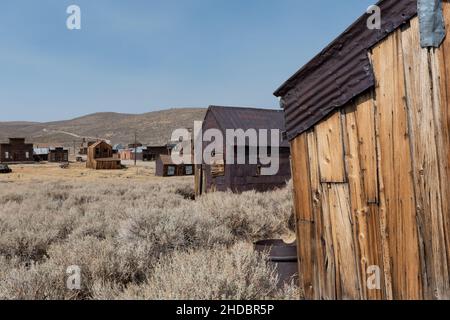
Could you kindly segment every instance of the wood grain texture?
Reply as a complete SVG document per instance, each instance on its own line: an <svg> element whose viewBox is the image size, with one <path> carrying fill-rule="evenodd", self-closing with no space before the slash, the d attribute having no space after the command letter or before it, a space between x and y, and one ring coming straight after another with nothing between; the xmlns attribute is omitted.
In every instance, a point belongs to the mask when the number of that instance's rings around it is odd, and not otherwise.
<svg viewBox="0 0 450 320"><path fill-rule="evenodd" d="M405 83L402 54L401 34L398 30L376 46L373 50L372 58L376 81L377 114L379 126L380 152L381 159L379 168L384 182L384 190L387 231L389 244L392 278L393 299L422 299L422 280L421 265L415 207L414 186L411 174L412 168L412 163L409 139L408 120L405 99Z"/></svg>
<svg viewBox="0 0 450 320"><path fill-rule="evenodd" d="M331 230L331 223L329 215L324 215L322 208L323 197L322 186L320 182L319 163L318 159L317 140L316 133L310 130L307 135L310 175L313 206L313 215L315 230L316 265L317 269L314 281L315 295L315 299L322 300L332 300L336 299L336 284L335 286L336 277L333 242Z"/></svg>
<svg viewBox="0 0 450 320"><path fill-rule="evenodd" d="M431 59L434 58L430 54L428 49L420 47L420 34L418 17L411 21L411 26L402 32L402 47L405 77L406 97L408 109L410 141L412 153L413 174L415 190L416 210L422 262L424 297L428 299L442 299L448 297L449 289L449 279L444 228L439 167L438 144L436 140L440 133L436 125L434 109L436 101L434 99Z"/></svg>
<svg viewBox="0 0 450 320"><path fill-rule="evenodd" d="M348 184L323 184L323 216L329 216L331 225L331 230L333 242L335 267L336 271L336 299L354 300L361 299L361 289L359 285L358 276L357 257L355 249L352 228L352 215L350 205L350 198Z"/></svg>
<svg viewBox="0 0 450 320"><path fill-rule="evenodd" d="M355 240L355 248L358 259L359 281L363 299L379 299L383 290L370 290L366 284L367 276L367 270L372 266L378 266L382 271L382 266L380 258L379 245L381 241L379 234L376 230L372 230L373 224L379 227L378 215L373 215L367 200L367 195L364 183L364 178L362 167L362 159L359 158L361 144L359 143L360 139L359 128L368 126L374 128L375 122L366 126L360 122L358 126L357 114L359 108L367 106L356 105L352 103L344 109L343 116L343 122L346 168L348 175L352 214L353 226L353 236ZM376 159L376 149L375 147L370 151ZM375 121L373 118L368 121ZM372 102L372 112L374 111Z"/></svg>
<svg viewBox="0 0 450 320"><path fill-rule="evenodd" d="M450 173L450 59L450 38L448 35L440 48L431 50L431 62L434 97L434 109L435 125L439 133L436 137L437 149L439 161L439 170L443 217L444 223L444 232L446 243L447 266L450 267ZM450 0L443 0L443 11L446 24L447 34L450 29Z"/></svg>
<svg viewBox="0 0 450 320"><path fill-rule="evenodd" d="M305 133L291 142L292 170L292 174L294 186L293 194L294 204L294 208L296 216L296 228L298 243L299 279L302 298L310 300L315 298L314 288L315 270L314 232L313 215L308 155L307 137Z"/></svg>
<svg viewBox="0 0 450 320"><path fill-rule="evenodd" d="M321 182L328 183L339 183L346 182L345 166L344 161L342 131L341 127L340 114L337 112L327 119L317 125L315 129L317 137L317 141Z"/></svg>
<svg viewBox="0 0 450 320"><path fill-rule="evenodd" d="M356 106L357 106L355 115L357 131L358 136L360 165L366 199L366 203L378 203L379 199L378 197L379 191L377 170L376 151L375 126L375 117L373 95L372 90L370 92L357 98L355 101Z"/></svg>

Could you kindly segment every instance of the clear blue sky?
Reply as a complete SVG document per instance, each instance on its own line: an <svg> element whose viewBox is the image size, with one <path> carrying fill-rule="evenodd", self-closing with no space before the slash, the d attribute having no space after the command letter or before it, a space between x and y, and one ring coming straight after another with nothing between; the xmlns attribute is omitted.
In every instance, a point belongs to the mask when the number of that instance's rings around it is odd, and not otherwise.
<svg viewBox="0 0 450 320"><path fill-rule="evenodd" d="M374 0L313 0L70 0L1 0L0 8L0 121L24 120L33 121L61 120L96 112L108 111L128 113L141 113L175 107L206 107L211 104L265 107L278 107L278 101L271 95L275 89L361 15ZM69 31L66 27L66 8L72 4L80 5L82 12L82 31Z"/></svg>

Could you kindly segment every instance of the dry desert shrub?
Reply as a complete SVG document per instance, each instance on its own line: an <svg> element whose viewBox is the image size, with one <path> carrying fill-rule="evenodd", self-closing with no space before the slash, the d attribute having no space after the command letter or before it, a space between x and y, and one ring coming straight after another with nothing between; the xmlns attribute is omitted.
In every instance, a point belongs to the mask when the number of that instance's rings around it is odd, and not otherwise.
<svg viewBox="0 0 450 320"><path fill-rule="evenodd" d="M296 299L298 295L297 288L293 285L278 289L278 279L275 271L266 265L267 257L255 252L250 244L240 243L230 247L218 247L211 249L190 250L185 252L179 251L165 257L156 263L146 282L140 285L133 284L122 290L112 285L98 285L93 296L98 299L118 299L129 300L144 299L159 300L173 299L177 300L186 299L206 300L217 299L237 300L274 299Z"/></svg>
<svg viewBox="0 0 450 320"><path fill-rule="evenodd" d="M163 183L120 181L84 182L73 182L17 183L12 188L0 190L0 299L73 299L146 297L165 298L170 297L190 299L204 297L243 299L278 297L273 288L273 279L267 275L272 272L262 262L255 257L250 244L256 240L284 236L292 234L292 212L290 188L264 193L249 192L241 195L229 193L218 193L208 194L195 201L191 200L193 191L190 181L169 179ZM66 290L66 267L77 264L82 269L82 289L78 291ZM183 268L187 282L182 282L170 292L170 287L160 282L176 283L177 268ZM205 281L199 291L186 289L190 281ZM163 276L163 268L167 268L173 272ZM279 296L290 297L289 290ZM228 274L229 282L220 275ZM142 296L136 293L141 290Z"/></svg>

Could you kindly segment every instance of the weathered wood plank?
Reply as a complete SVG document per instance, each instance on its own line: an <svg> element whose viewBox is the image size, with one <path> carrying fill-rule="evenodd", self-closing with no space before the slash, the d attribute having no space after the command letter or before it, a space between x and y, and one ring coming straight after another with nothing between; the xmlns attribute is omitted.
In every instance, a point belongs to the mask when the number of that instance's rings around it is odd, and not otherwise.
<svg viewBox="0 0 450 320"><path fill-rule="evenodd" d="M447 36L440 48L431 50L431 60L433 81L434 97L434 115L436 128L439 134L436 136L437 142L437 147L439 162L440 181L445 240L446 240L447 266L450 267L450 174L450 36ZM445 0L443 3L443 11L446 24L446 31L450 30L450 0ZM450 299L447 295L446 299Z"/></svg>
<svg viewBox="0 0 450 320"><path fill-rule="evenodd" d="M402 41L406 91L407 109L409 119L413 169L419 238L422 243L422 271L426 272L423 277L424 298L429 299L440 299L447 298L450 290L446 251L442 205L438 150L437 149L437 138L440 133L436 126L434 110L434 97L431 73L432 69L430 62L431 58L428 49L420 47L420 34L418 17L410 21L412 26L402 32Z"/></svg>
<svg viewBox="0 0 450 320"><path fill-rule="evenodd" d="M378 196L379 192L376 153L375 126L375 117L373 96L373 92L371 90L370 92L357 98L355 102L357 106L356 113L356 122L358 134L359 148L359 155L366 200L369 203L378 203Z"/></svg>
<svg viewBox="0 0 450 320"><path fill-rule="evenodd" d="M317 146L317 138L314 131L310 131L307 135L309 161L311 184L313 207L313 215L315 231L316 265L316 276L314 280L315 295L315 299L320 300L332 300L336 299L335 277L335 269L333 243L331 229L330 217L327 215L323 215L322 207L323 195L320 180L319 166Z"/></svg>
<svg viewBox="0 0 450 320"><path fill-rule="evenodd" d="M291 142L292 167L294 208L296 215L296 224L298 244L299 274L299 279L302 298L310 300L315 298L314 288L315 270L315 263L313 219L313 212L311 194L311 187L309 170L308 149L306 137L306 132Z"/></svg>
<svg viewBox="0 0 450 320"><path fill-rule="evenodd" d="M348 175L352 213L353 225L353 235L355 243L356 253L358 258L359 282L363 299L380 299L380 291L374 290L369 290L366 284L367 276L367 271L370 266L377 265L382 271L382 266L379 259L378 243L381 243L381 238L371 229L374 222L379 227L378 216L373 216L369 207L363 181L363 173L359 155L360 153L359 147L362 145L359 142L358 122L356 114L361 106L352 103L344 109L343 116L343 124L346 166ZM367 156L376 158L376 148L370 151L374 155ZM371 125L374 129L375 122ZM372 113L374 111L372 102Z"/></svg>
<svg viewBox="0 0 450 320"><path fill-rule="evenodd" d="M337 183L346 182L344 161L342 133L340 117L340 113L338 111L326 120L318 124L315 129L317 137L321 182L326 183Z"/></svg>
<svg viewBox="0 0 450 320"><path fill-rule="evenodd" d="M323 205L323 216L330 216L332 239L333 237L334 256L336 271L336 283L337 299L349 299L354 300L361 299L361 295L358 278L357 258L353 239L352 224L352 217L350 205L350 198L348 184L324 184L323 187L324 200Z"/></svg>
<svg viewBox="0 0 450 320"><path fill-rule="evenodd" d="M312 212L311 183L309 170L308 151L306 137L306 132L291 142L292 175L293 181L295 187L293 191L294 195L294 203L298 220L313 222Z"/></svg>
<svg viewBox="0 0 450 320"><path fill-rule="evenodd" d="M401 37L400 31L398 29L373 49L372 58L376 81L377 112L376 116L379 130L380 159L379 164L382 178L384 182L384 201L382 210L385 210L391 264L393 299L422 299L421 261L419 254L419 247L415 208L414 187L411 175L412 165L405 99L405 92Z"/></svg>
<svg viewBox="0 0 450 320"><path fill-rule="evenodd" d="M380 242L381 256L381 264L378 264L383 271L383 285L385 297L388 300L393 300L392 276L391 265L391 256L389 244L389 239L387 221L386 200L383 175L380 169L382 166L383 159L381 155L380 128L380 119L378 116L378 109L377 100L374 96L375 120L375 134L376 140L377 162L378 173L379 195L379 204L374 208L372 207L379 219L379 227L381 243ZM373 53L369 52L369 58L373 66Z"/></svg>

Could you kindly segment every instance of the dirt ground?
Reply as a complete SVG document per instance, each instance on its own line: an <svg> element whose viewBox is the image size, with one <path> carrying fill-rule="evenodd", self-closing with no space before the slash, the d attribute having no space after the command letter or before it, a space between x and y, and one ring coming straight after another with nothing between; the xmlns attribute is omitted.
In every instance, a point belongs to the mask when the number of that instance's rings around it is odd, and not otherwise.
<svg viewBox="0 0 450 320"><path fill-rule="evenodd" d="M86 168L86 163L70 162L68 169L62 169L59 164L43 162L44 163L8 165L14 171L10 174L0 174L0 183L16 182L20 182L56 180L72 180L76 181L83 180L87 181L103 179L118 179L133 180L161 182L170 180L187 181L194 181L194 177L182 177L164 178L155 176L155 162L148 162L138 161L136 167L133 162L122 161L126 168L121 170L94 170Z"/></svg>

